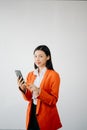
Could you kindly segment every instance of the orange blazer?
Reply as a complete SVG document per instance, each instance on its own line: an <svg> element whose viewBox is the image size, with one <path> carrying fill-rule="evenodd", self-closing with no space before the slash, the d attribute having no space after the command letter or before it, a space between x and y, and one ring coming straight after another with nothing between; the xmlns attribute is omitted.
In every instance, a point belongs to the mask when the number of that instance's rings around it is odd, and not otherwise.
<svg viewBox="0 0 87 130"><path fill-rule="evenodd" d="M59 74L56 72L52 70L47 70L44 76L40 85L41 91L38 97L38 99L36 109L36 115L37 119L40 129L41 130L56 130L62 127L62 126L59 115L58 110L56 104L58 100L59 93L60 79ZM28 130L28 126L30 118L31 107L32 103L32 93L28 90L27 89L26 94L23 94L24 99L28 101L29 101L26 115L26 130ZM27 79L26 81L27 85L34 82L34 81L36 77L33 72L33 71L28 74Z"/></svg>

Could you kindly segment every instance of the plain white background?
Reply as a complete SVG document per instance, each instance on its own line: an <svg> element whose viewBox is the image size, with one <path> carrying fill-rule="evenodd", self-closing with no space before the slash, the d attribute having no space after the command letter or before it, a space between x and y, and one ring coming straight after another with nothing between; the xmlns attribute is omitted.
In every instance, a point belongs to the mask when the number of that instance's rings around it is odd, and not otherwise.
<svg viewBox="0 0 87 130"><path fill-rule="evenodd" d="M16 0L0 0L0 129L25 129L25 120L27 105L18 89L16 80L16 76L14 72L15 69L20 69L22 72L25 79L28 72L34 69L33 64L33 51L38 45L42 44L46 44L50 48L52 56L53 64L55 69L60 75L61 79L60 90L60 94L59 99L57 105L63 126L60 130L87 130L87 71L87 1L51 1L42 0L40 1Z"/></svg>

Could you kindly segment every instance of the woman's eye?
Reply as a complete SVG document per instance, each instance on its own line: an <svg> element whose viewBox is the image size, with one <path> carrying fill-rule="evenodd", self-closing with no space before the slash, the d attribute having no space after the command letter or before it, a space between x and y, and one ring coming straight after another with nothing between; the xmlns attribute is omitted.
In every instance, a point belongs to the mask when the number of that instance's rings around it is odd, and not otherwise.
<svg viewBox="0 0 87 130"><path fill-rule="evenodd" d="M42 58L44 56L39 56Z"/></svg>
<svg viewBox="0 0 87 130"><path fill-rule="evenodd" d="M34 57L36 58L38 56L35 55Z"/></svg>

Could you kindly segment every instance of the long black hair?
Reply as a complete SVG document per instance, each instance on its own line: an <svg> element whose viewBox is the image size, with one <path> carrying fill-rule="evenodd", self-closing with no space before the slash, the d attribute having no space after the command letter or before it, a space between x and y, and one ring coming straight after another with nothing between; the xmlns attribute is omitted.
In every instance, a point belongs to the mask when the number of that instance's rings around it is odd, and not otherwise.
<svg viewBox="0 0 87 130"><path fill-rule="evenodd" d="M46 66L47 68L53 70L54 70L53 67L51 56L51 53L49 48L45 45L38 45L40 46L36 47L33 53L34 55L35 53L35 51L39 50L43 51L46 55L47 56L49 56L50 57L48 61L47 59ZM34 62L34 67L35 69L38 68Z"/></svg>

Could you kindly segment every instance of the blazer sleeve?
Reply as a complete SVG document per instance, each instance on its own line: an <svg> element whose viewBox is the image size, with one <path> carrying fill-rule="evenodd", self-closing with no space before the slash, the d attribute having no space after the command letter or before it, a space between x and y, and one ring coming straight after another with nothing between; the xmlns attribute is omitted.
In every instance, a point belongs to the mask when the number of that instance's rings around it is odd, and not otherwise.
<svg viewBox="0 0 87 130"><path fill-rule="evenodd" d="M26 88L26 93L24 93L26 94L22 93L24 99L28 101L30 101L32 98L32 93L27 89Z"/></svg>
<svg viewBox="0 0 87 130"><path fill-rule="evenodd" d="M43 88L45 87L41 88L41 89L40 93L38 97L41 101L49 105L56 105L56 103L58 99L59 91L60 81L60 77L58 73L55 72L51 73L48 83L47 82L46 87L49 87L49 81L50 83L50 88L51 88L49 93L48 91ZM46 78L45 81L47 80Z"/></svg>

